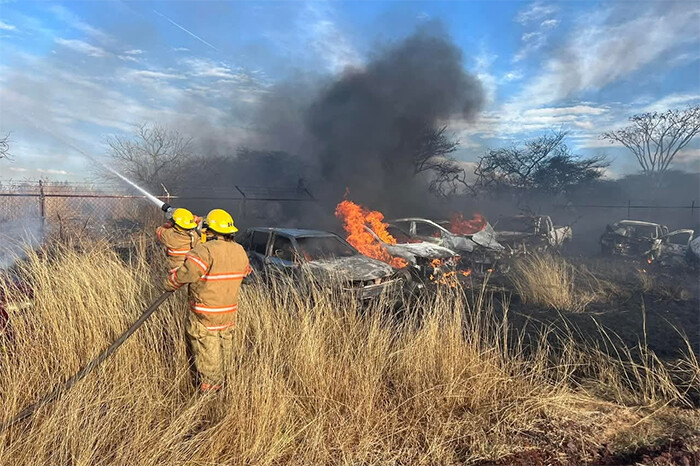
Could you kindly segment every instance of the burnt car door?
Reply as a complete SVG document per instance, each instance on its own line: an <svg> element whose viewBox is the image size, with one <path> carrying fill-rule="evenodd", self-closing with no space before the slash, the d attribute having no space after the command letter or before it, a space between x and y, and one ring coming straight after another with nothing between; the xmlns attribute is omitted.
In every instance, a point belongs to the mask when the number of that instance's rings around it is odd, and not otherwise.
<svg viewBox="0 0 700 466"><path fill-rule="evenodd" d="M693 238L694 230L686 229L680 229L667 234L662 237L662 241L660 247L660 252L661 256L673 256L684 257Z"/></svg>
<svg viewBox="0 0 700 466"><path fill-rule="evenodd" d="M272 238L271 245L268 256L265 259L265 267L270 275L282 275L291 276L298 267L298 255L292 239L288 236L275 233Z"/></svg>
<svg viewBox="0 0 700 466"><path fill-rule="evenodd" d="M270 237L270 232L263 230L249 230L241 242L241 244L248 253L251 266L256 272L263 272L265 267L265 258L267 257L268 245Z"/></svg>

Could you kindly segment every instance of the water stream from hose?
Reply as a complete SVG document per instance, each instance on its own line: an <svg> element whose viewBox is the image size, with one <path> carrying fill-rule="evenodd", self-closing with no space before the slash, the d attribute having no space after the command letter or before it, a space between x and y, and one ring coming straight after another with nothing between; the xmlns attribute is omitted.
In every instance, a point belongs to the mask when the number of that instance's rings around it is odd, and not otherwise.
<svg viewBox="0 0 700 466"><path fill-rule="evenodd" d="M155 204L158 208L162 209L165 203L117 171L111 167L91 156L69 141L44 126L40 126L32 119L24 115L13 112L14 113L30 123L37 129L50 135L67 146L73 149L88 159L109 171L127 183L145 196L150 201Z"/></svg>

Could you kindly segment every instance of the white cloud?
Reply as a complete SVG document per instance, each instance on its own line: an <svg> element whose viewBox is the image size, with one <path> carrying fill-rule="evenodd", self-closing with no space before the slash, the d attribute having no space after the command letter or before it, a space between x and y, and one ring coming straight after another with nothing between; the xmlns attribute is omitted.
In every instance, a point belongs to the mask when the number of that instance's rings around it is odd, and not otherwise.
<svg viewBox="0 0 700 466"><path fill-rule="evenodd" d="M645 112L661 112L675 108L682 108L688 105L700 104L700 93L675 93L664 97L663 97L647 105L638 111Z"/></svg>
<svg viewBox="0 0 700 466"><path fill-rule="evenodd" d="M607 109L603 107L595 107L587 105L575 105L577 106L561 107L540 108L527 110L522 114L527 117L554 117L568 115L600 115L606 113Z"/></svg>
<svg viewBox="0 0 700 466"><path fill-rule="evenodd" d="M492 73L491 68L498 56L489 52L483 43L480 48L480 52L475 57L475 63L474 72L477 78L480 80L485 92L487 103L492 103L495 101L497 89L498 81L495 75Z"/></svg>
<svg viewBox="0 0 700 466"><path fill-rule="evenodd" d="M507 82L512 82L520 80L523 78L523 74L521 72L517 71L511 71L507 73L502 77L502 81Z"/></svg>
<svg viewBox="0 0 700 466"><path fill-rule="evenodd" d="M549 19L544 21L539 25L543 29L552 29L558 26L559 22L558 20L554 19Z"/></svg>
<svg viewBox="0 0 700 466"><path fill-rule="evenodd" d="M136 49L131 49L133 50L128 50L124 52L123 53L127 55L140 55L146 52L142 51L144 50Z"/></svg>
<svg viewBox="0 0 700 466"><path fill-rule="evenodd" d="M52 5L49 9L56 17L71 27L92 37L100 42L109 43L113 43L114 39L109 35L100 30L84 22L75 14L66 8L60 5Z"/></svg>
<svg viewBox="0 0 700 466"><path fill-rule="evenodd" d="M525 10L520 11L516 16L516 20L523 25L531 22L538 21L551 15L557 12L557 8L553 5L545 4L541 2L534 2L528 6Z"/></svg>
<svg viewBox="0 0 700 466"><path fill-rule="evenodd" d="M7 167L6 169L9 171L16 172L21 172L19 173L27 172L28 170L27 168L19 167Z"/></svg>
<svg viewBox="0 0 700 466"><path fill-rule="evenodd" d="M360 66L362 62L360 55L338 23L335 12L329 2L307 2L301 18L300 29L308 34L310 45L325 62L328 69L333 72L338 72L348 67Z"/></svg>
<svg viewBox="0 0 700 466"><path fill-rule="evenodd" d="M70 173L68 171L59 169L50 169L38 168L37 167L36 172L44 174L69 175L68 174Z"/></svg>
<svg viewBox="0 0 700 466"><path fill-rule="evenodd" d="M536 3L531 5L528 9L519 13L515 19L524 26L528 26L532 23L535 23L536 29L522 34L521 39L523 44L519 51L515 54L512 61L516 63L525 59L529 55L545 46L549 38L550 33L560 22L556 19L549 17L558 11L552 6Z"/></svg>
<svg viewBox="0 0 700 466"><path fill-rule="evenodd" d="M237 76L230 66L222 62L219 62L207 59L195 58L190 58L180 61L184 64L189 67L191 74L198 77L220 78L229 79L236 79Z"/></svg>
<svg viewBox="0 0 700 466"><path fill-rule="evenodd" d="M526 33L522 35L522 41L525 42L533 42L542 40L543 34L539 32L529 32L531 33Z"/></svg>
<svg viewBox="0 0 700 466"><path fill-rule="evenodd" d="M130 55L118 55L117 58L123 61L126 61L136 63L141 63L142 60L136 56Z"/></svg>
<svg viewBox="0 0 700 466"><path fill-rule="evenodd" d="M0 21L0 30L13 31L17 30L15 29L17 28L13 25Z"/></svg>
<svg viewBox="0 0 700 466"><path fill-rule="evenodd" d="M598 90L611 83L623 79L658 60L667 61L671 52L684 43L698 43L697 25L700 20L700 7L690 8L670 8L662 12L651 11L629 20L614 22L605 14L593 14L581 20L562 49L545 63L543 72L527 85L518 99L533 106L543 105L587 91Z"/></svg>
<svg viewBox="0 0 700 466"><path fill-rule="evenodd" d="M186 77L184 75L180 74L169 73L160 71L144 70L128 70L123 74L125 80L129 81L152 80L168 80L183 79Z"/></svg>
<svg viewBox="0 0 700 466"><path fill-rule="evenodd" d="M105 57L109 55L104 49L90 44L81 40L73 39L54 38L55 43L80 53L88 55L94 57Z"/></svg>

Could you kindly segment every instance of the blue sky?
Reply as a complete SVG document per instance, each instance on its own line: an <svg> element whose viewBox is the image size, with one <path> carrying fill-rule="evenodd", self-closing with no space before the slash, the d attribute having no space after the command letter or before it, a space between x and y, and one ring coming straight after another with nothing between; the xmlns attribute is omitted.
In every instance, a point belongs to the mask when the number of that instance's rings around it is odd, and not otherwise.
<svg viewBox="0 0 700 466"><path fill-rule="evenodd" d="M215 140L217 148L234 148L253 139L256 131L251 119L256 105L274 84L303 75L326 76L342 73L347 67L361 68L383 46L402 39L421 26L439 24L463 51L465 70L480 78L489 100L477 121L445 121L462 142L458 157L468 166L489 147L503 146L559 127L570 131L569 145L583 155L607 153L613 161L610 177L638 170L631 154L598 138L599 133L625 124L627 116L637 112L659 110L700 103L700 2L577 2L457 1L435 2L362 1L348 2L217 2L213 1L127 2L118 1L42 2L0 0L0 133L11 132L12 162L0 161L0 178L39 178L78 180L90 177L90 163L75 148L97 157L104 156L107 135L128 133L137 122L157 121L200 139ZM677 168L700 172L700 142L696 141L677 157Z"/></svg>

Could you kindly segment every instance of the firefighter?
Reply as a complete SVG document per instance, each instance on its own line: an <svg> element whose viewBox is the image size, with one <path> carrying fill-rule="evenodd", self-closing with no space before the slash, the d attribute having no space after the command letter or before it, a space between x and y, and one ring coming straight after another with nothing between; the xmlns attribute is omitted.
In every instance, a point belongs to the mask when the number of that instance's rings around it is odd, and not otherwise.
<svg viewBox="0 0 700 466"><path fill-rule="evenodd" d="M226 365L231 361L233 329L238 308L238 296L243 278L251 271L248 258L243 248L234 241L234 233L238 231L230 214L220 209L214 209L208 213L204 222L206 241L198 244L185 255L184 263L178 268L171 271L165 283L165 289L174 291L185 284L189 284L189 293L190 311L186 331L196 370L199 376L200 388L202 392L218 391L224 381L226 372Z"/></svg>
<svg viewBox="0 0 700 466"><path fill-rule="evenodd" d="M156 230L156 234L159 241L166 247L167 261L170 270L176 269L182 265L185 259L186 254L199 242L200 237L196 230L200 219L192 214L189 210L182 208L178 208L173 211L172 216L167 223L163 225Z"/></svg>

